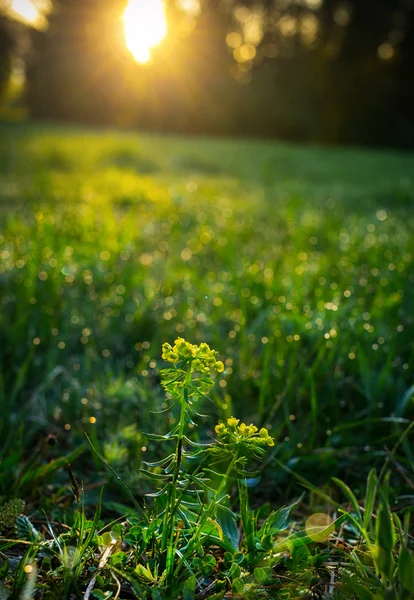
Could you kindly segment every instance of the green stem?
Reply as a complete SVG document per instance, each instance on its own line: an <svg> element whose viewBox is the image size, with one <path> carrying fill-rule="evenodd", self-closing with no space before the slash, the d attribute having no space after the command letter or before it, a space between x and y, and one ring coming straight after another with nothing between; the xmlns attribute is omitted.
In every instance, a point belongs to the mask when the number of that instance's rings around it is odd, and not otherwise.
<svg viewBox="0 0 414 600"><path fill-rule="evenodd" d="M238 484L240 511L242 526L246 541L247 549L249 552L254 549L254 543L255 527L253 518L251 513L249 509L249 505L248 490L245 484L239 479Z"/></svg>
<svg viewBox="0 0 414 600"><path fill-rule="evenodd" d="M218 488L214 494L207 508L201 517L195 532L187 545L187 548L177 565L177 570L193 551L199 540L203 527L209 518L211 518L216 508L217 502L220 498L220 496L224 489L238 459L238 451L236 451L224 475Z"/></svg>
<svg viewBox="0 0 414 600"><path fill-rule="evenodd" d="M177 435L176 452L175 463L172 482L171 480L171 492L169 496L168 507L166 511L164 519L163 538L162 548L167 550L166 564L167 576L167 582L171 579L173 572L173 541L175 533L175 514L176 510L177 484L179 476L182 457L182 449L187 408L188 393L188 389L191 382L191 365L189 364L180 400L181 407L180 416L179 427Z"/></svg>

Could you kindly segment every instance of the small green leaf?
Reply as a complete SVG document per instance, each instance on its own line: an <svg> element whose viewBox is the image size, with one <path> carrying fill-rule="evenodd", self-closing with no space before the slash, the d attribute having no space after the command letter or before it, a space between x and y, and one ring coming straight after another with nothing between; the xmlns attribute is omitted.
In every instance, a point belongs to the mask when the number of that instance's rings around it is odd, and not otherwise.
<svg viewBox="0 0 414 600"><path fill-rule="evenodd" d="M143 464L147 466L148 467L156 467L165 465L171 461L175 459L175 454L173 453L160 460L155 462L151 462L143 461Z"/></svg>
<svg viewBox="0 0 414 600"><path fill-rule="evenodd" d="M394 543L394 528L390 509L388 501L384 494L382 494L380 489L381 502L377 516L376 532L378 544L386 550L391 551Z"/></svg>
<svg viewBox="0 0 414 600"><path fill-rule="evenodd" d="M372 518L372 512L374 504L378 482L376 472L373 468L368 475L366 491L364 509L364 514L363 525L366 530Z"/></svg>
<svg viewBox="0 0 414 600"><path fill-rule="evenodd" d="M207 554L202 560L202 567L201 567L204 577L208 576L212 574L216 565L216 559L211 554Z"/></svg>
<svg viewBox="0 0 414 600"><path fill-rule="evenodd" d="M26 516L20 516L16 518L16 525L17 535L19 539L30 541L34 541L38 537L39 533Z"/></svg>
<svg viewBox="0 0 414 600"><path fill-rule="evenodd" d="M214 556L210 554L206 554L203 560L204 565L205 564L208 564L214 566L216 565L216 560Z"/></svg>
<svg viewBox="0 0 414 600"><path fill-rule="evenodd" d="M297 507L301 500L302 496L300 498L288 506L272 512L267 518L263 524L259 533L263 535L269 534L275 535L278 533L287 529L289 525L289 520L291 512Z"/></svg>
<svg viewBox="0 0 414 600"><path fill-rule="evenodd" d="M162 473L153 473L144 469L140 469L140 472L146 476L152 479L157 480L170 480L173 476L168 474Z"/></svg>
<svg viewBox="0 0 414 600"><path fill-rule="evenodd" d="M271 550L273 546L273 536L270 534L263 536L260 543L262 551L263 550Z"/></svg>
<svg viewBox="0 0 414 600"><path fill-rule="evenodd" d="M241 570L240 566L236 563L234 562L231 566L230 571L229 569L228 575L230 579L235 579L240 578L241 574Z"/></svg>
<svg viewBox="0 0 414 600"><path fill-rule="evenodd" d="M398 574L402 587L412 594L414 594L414 556L412 552L406 547L402 546L400 552L398 563Z"/></svg>
<svg viewBox="0 0 414 600"><path fill-rule="evenodd" d="M261 473L261 471L259 470L253 471L249 471L239 468L236 469L238 474L245 478L254 478L258 477Z"/></svg>
<svg viewBox="0 0 414 600"><path fill-rule="evenodd" d="M100 546L104 546L107 547L111 545L114 540L113 539L110 532L105 532L103 535L99 536L98 537L98 543Z"/></svg>
<svg viewBox="0 0 414 600"><path fill-rule="evenodd" d="M148 580L146 581L154 582L155 580L150 570L146 567L144 565L138 564L135 568L134 573L140 578Z"/></svg>
<svg viewBox="0 0 414 600"><path fill-rule="evenodd" d="M167 493L170 485L171 485L170 482L160 490L158 492L150 493L145 494L145 496L155 498L160 497Z"/></svg>
<svg viewBox="0 0 414 600"><path fill-rule="evenodd" d="M254 569L254 575L257 580L259 583L263 583L268 580L272 578L272 569L269 567L259 567Z"/></svg>
<svg viewBox="0 0 414 600"><path fill-rule="evenodd" d="M189 577L185 583L183 591L183 600L193 600L195 599L196 579L193 575Z"/></svg>
<svg viewBox="0 0 414 600"><path fill-rule="evenodd" d="M233 546L235 550L238 550L239 544L239 531L237 526L236 517L230 510L226 510L227 506L226 508L220 505L217 508L217 520L221 528L230 541Z"/></svg>
<svg viewBox="0 0 414 600"><path fill-rule="evenodd" d="M242 552L236 552L232 558L233 561L239 565L242 565L245 561L246 557L245 556Z"/></svg>
<svg viewBox="0 0 414 600"><path fill-rule="evenodd" d="M237 578L232 581L232 590L237 593L240 594L243 592L243 582L241 578Z"/></svg>
<svg viewBox="0 0 414 600"><path fill-rule="evenodd" d="M6 577L8 573L9 567L9 562L7 556L0 568L0 580L4 580Z"/></svg>
<svg viewBox="0 0 414 600"><path fill-rule="evenodd" d="M349 486L339 479L332 477L332 480L340 487L344 494L348 499L359 522L362 523L362 517L358 503L357 499L352 491Z"/></svg>
<svg viewBox="0 0 414 600"><path fill-rule="evenodd" d="M119 551L111 556L110 560L110 564L115 566L117 565L121 565L128 560L128 556L125 552L121 551Z"/></svg>

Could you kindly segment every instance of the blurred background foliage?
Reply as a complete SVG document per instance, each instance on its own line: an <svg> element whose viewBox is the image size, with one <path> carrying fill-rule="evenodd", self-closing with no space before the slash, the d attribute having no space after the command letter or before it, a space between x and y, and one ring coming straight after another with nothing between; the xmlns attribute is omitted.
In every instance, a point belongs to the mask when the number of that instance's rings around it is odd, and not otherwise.
<svg viewBox="0 0 414 600"><path fill-rule="evenodd" d="M407 148L414 146L414 87L412 83L412 66L414 62L414 4L413 0L195 0L168 0L165 4L168 23L168 36L154 51L149 64L137 64L126 47L121 17L127 4L126 0L51 0L46 6L42 23L36 28L17 23L6 10L10 3L3 0L0 5L0 92L4 106L26 110L32 118L144 128L153 131L278 137L297 141L383 145ZM21 76L20 92L11 92L10 73Z"/></svg>

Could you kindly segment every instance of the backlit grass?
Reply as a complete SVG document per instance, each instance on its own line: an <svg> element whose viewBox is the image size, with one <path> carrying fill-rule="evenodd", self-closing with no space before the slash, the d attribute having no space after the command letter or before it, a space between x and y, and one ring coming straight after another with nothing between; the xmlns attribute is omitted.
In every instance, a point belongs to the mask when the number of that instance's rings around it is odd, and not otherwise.
<svg viewBox="0 0 414 600"><path fill-rule="evenodd" d="M297 477L332 493L331 476L352 483L355 494L364 494L366 478L373 467L379 470L412 418L413 311L414 301L413 241L414 158L410 154L296 147L274 143L189 139L63 128L3 125L0 131L0 437L0 503L15 497L26 499L34 511L44 506L51 518L71 519L70 479L64 467L68 461L85 487L85 505L96 503L100 485L108 479L100 461L84 444L85 430L106 461L120 473L139 498L151 488L137 468L148 453L158 452L143 432L171 430L178 417L161 392L159 370L165 367L160 350L163 341L183 337L195 344L205 341L218 351L225 368L201 412L209 414L194 434L201 441L214 434L211 423L236 415L268 429L277 442L266 459L255 502L267 500L278 506L298 494ZM396 453L399 467L390 482L400 507L412 503L404 489L413 457L408 438L403 439ZM128 495L110 479L105 492L105 509L119 515L128 510Z"/></svg>

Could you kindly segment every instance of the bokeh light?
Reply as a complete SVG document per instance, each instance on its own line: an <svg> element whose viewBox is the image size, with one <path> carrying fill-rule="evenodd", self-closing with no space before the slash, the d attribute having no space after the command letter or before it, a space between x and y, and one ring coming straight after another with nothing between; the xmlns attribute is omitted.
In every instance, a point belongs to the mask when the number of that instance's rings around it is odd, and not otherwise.
<svg viewBox="0 0 414 600"><path fill-rule="evenodd" d="M319 542L327 540L331 534L325 534L321 536L322 532L331 525L333 521L331 517L327 514L323 513L314 513L307 519L305 528L308 536L312 539Z"/></svg>

